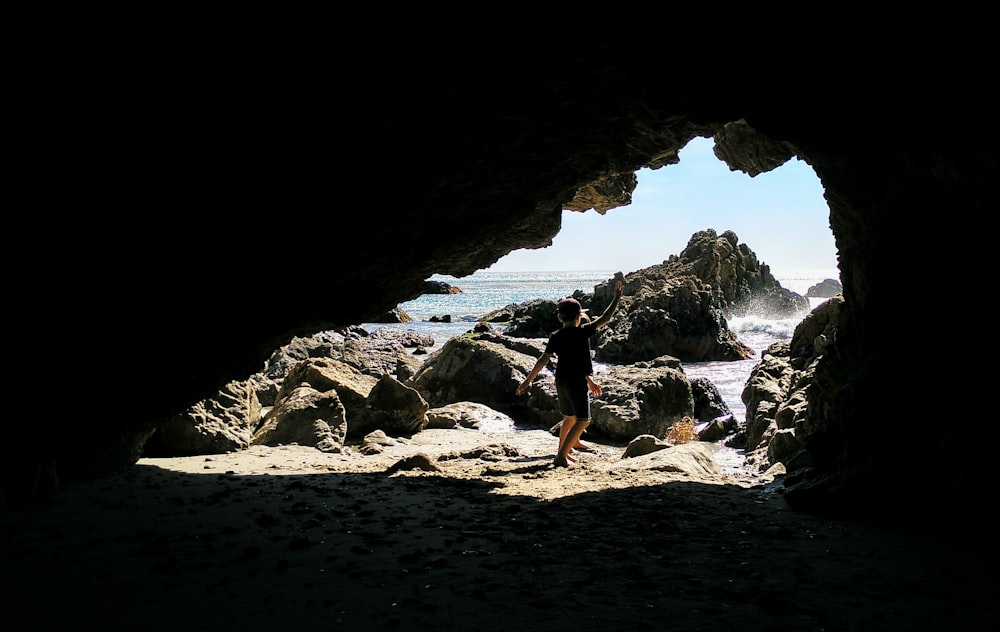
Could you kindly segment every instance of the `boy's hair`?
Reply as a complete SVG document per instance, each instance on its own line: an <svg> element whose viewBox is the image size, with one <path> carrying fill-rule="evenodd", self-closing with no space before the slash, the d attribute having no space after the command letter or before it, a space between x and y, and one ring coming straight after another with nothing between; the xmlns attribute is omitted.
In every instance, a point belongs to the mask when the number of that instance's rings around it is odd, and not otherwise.
<svg viewBox="0 0 1000 632"><path fill-rule="evenodd" d="M566 321L575 319L582 314L585 314L587 310L581 308L580 302L573 298L569 297L563 299L558 302L558 314L560 321Z"/></svg>

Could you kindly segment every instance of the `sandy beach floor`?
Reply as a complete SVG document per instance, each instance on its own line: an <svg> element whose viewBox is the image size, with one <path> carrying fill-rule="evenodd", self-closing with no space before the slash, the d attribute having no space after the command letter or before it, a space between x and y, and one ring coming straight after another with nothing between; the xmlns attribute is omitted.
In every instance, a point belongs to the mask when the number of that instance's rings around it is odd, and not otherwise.
<svg viewBox="0 0 1000 632"><path fill-rule="evenodd" d="M596 444L570 468L551 467L557 439L543 430L491 434L470 430L431 430L375 455L336 455L298 446L258 447L235 454L143 460L122 473L66 487L42 505L3 514L0 535L0 630L141 630L609 630L993 630L998 623L997 559L970 540L793 512L781 496L780 481L672 465L653 456L621 460L623 447Z"/></svg>

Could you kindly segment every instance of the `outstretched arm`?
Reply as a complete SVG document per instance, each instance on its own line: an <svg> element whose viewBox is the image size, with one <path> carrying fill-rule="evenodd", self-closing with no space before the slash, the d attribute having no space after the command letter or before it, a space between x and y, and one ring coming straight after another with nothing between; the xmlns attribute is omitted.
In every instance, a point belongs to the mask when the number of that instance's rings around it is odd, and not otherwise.
<svg viewBox="0 0 1000 632"><path fill-rule="evenodd" d="M517 388L515 393L520 396L528 387L542 369L546 366L550 359L552 354L548 353L543 353L527 376Z"/></svg>
<svg viewBox="0 0 1000 632"><path fill-rule="evenodd" d="M609 323L618 306L621 297L623 292L623 284L620 280L616 280L614 288L614 296L612 301L601 315L594 322L595 327L599 328Z"/></svg>

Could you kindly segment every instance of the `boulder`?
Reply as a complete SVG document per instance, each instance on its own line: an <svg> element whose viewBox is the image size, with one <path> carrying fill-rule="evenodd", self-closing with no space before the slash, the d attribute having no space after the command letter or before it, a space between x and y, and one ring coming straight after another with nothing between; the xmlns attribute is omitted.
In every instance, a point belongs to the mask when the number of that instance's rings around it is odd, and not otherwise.
<svg viewBox="0 0 1000 632"><path fill-rule="evenodd" d="M390 375L386 374L381 376L369 393L363 407L352 411L347 428L348 438L360 437L376 430L381 430L391 436L409 436L426 428L428 421L426 414L429 408L428 404L414 388L404 385Z"/></svg>
<svg viewBox="0 0 1000 632"><path fill-rule="evenodd" d="M345 451L344 442L347 431L347 420L344 408L336 391L330 390L322 392L304 383L290 390L267 414L253 435L252 444L272 446L295 444L314 447L323 452L341 453Z"/></svg>
<svg viewBox="0 0 1000 632"><path fill-rule="evenodd" d="M159 426L144 446L144 456L169 457L224 453L246 449L251 444L252 430L261 420L262 407L252 383L247 380L230 382L213 398L209 398L196 403L183 412L167 420Z"/></svg>
<svg viewBox="0 0 1000 632"><path fill-rule="evenodd" d="M346 410L349 418L355 414L363 414L367 398L378 379L362 373L352 366L341 361L328 358L310 358L291 368L278 390L275 401L278 403L298 387L305 384L320 392L335 390Z"/></svg>
<svg viewBox="0 0 1000 632"><path fill-rule="evenodd" d="M690 382L681 369L672 367L664 363L649 362L628 366L612 366L600 374L599 379L603 391L601 396L591 400L591 423L587 432L616 441L629 441L640 435L647 434L663 439L676 421L693 416L694 402Z"/></svg>
<svg viewBox="0 0 1000 632"><path fill-rule="evenodd" d="M506 413L520 408L515 390L530 371L537 358L513 350L493 339L484 339L462 336L457 336L450 339L438 352L427 358L410 382L433 407L437 407L461 401L477 402Z"/></svg>
<svg viewBox="0 0 1000 632"><path fill-rule="evenodd" d="M514 420L509 416L485 405L474 402L457 402L428 410L427 415L428 420L427 429L447 429L462 428L493 432L501 432L513 430L515 426Z"/></svg>
<svg viewBox="0 0 1000 632"><path fill-rule="evenodd" d="M805 296L812 298L830 298L843 292L843 288L841 282L836 279L824 279L824 280L809 287L806 292Z"/></svg>

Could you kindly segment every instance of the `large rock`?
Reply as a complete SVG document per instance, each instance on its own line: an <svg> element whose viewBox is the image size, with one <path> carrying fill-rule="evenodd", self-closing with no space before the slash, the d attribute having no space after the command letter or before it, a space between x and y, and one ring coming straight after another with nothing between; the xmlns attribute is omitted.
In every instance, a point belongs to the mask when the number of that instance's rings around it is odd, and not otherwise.
<svg viewBox="0 0 1000 632"><path fill-rule="evenodd" d="M750 373L741 397L746 407L745 448L747 452L746 463L763 471L778 463L788 466L812 434L823 430L817 423L823 416L817 409L824 400L819 389L823 387L815 378L816 369L829 349L835 350L844 298L838 295L817 306L796 328L790 341L776 342L763 352L761 360ZM800 466L808 460L808 454L796 458Z"/></svg>
<svg viewBox="0 0 1000 632"><path fill-rule="evenodd" d="M160 425L144 446L144 456L186 456L204 454L215 454L243 450L251 444L252 432L261 420L262 406L250 380L228 383L215 397L198 402L187 410L169 419Z"/></svg>
<svg viewBox="0 0 1000 632"><path fill-rule="evenodd" d="M781 287L766 265L759 264L752 250L730 230L718 235L712 228L694 234L680 255L673 255L664 263L624 275L625 291L613 320L594 337L592 344L596 358L604 362L627 363L649 360L666 355L688 362L744 360L755 353L729 329L725 315L757 314L771 318L788 318L805 315L810 307L808 299ZM485 315L484 322L507 322L506 335L516 337L546 337L561 326L556 317L556 303L540 299L517 305L510 305ZM593 293L575 292L574 297L595 316L601 313L612 300L612 279L595 286Z"/></svg>
<svg viewBox="0 0 1000 632"><path fill-rule="evenodd" d="M430 407L417 390L400 382L390 375L386 374L380 377L367 396L364 408L353 410L348 426L348 438L361 437L375 430L380 430L391 436L412 435L426 428L428 423L427 413Z"/></svg>
<svg viewBox="0 0 1000 632"><path fill-rule="evenodd" d="M620 441L628 441L640 435L646 434L663 439L675 422L694 416L694 400L690 382L679 367L671 366L669 362L652 361L631 366L611 367L599 376L603 392L601 396L593 399L591 407L591 422L588 433Z"/></svg>
<svg viewBox="0 0 1000 632"><path fill-rule="evenodd" d="M344 443L347 432L347 421L344 408L335 390L321 392L305 383L292 389L270 410L254 433L252 440L253 445L276 446L286 444L295 444L314 447L323 452L341 453L345 451Z"/></svg>
<svg viewBox="0 0 1000 632"><path fill-rule="evenodd" d="M694 477L714 477L722 475L721 469L707 446L696 442L691 442L674 445L650 435L642 435L632 440L626 447L621 460L612 467L619 470L649 469L689 474Z"/></svg>
<svg viewBox="0 0 1000 632"><path fill-rule="evenodd" d="M293 366L286 376L278 390L275 401L278 403L301 385L308 385L320 392L336 390L349 416L360 414L366 404L368 396L378 379L364 374L346 363L328 358L311 358Z"/></svg>
<svg viewBox="0 0 1000 632"><path fill-rule="evenodd" d="M806 297L829 298L841 293L843 289L841 282L837 279L825 279L819 283L813 285L808 288L805 295Z"/></svg>
<svg viewBox="0 0 1000 632"><path fill-rule="evenodd" d="M437 352L427 359L410 382L432 406L436 407L461 401L478 402L505 413L519 408L515 391L519 384L530 371L536 359L490 340L479 340L468 337L458 336L452 338Z"/></svg>

